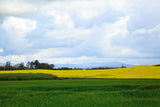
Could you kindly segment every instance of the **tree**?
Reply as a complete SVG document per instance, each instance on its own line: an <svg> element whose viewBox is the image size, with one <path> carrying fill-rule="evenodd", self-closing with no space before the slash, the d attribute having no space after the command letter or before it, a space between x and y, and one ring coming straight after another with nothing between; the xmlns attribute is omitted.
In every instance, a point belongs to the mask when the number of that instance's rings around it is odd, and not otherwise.
<svg viewBox="0 0 160 107"><path fill-rule="evenodd" d="M39 69L53 69L54 68L54 64L43 63L39 63Z"/></svg>
<svg viewBox="0 0 160 107"><path fill-rule="evenodd" d="M19 69L24 69L24 63L20 63L19 65Z"/></svg>
<svg viewBox="0 0 160 107"><path fill-rule="evenodd" d="M26 65L28 67L26 68L31 68L31 62L28 61Z"/></svg>
<svg viewBox="0 0 160 107"><path fill-rule="evenodd" d="M31 69L35 68L32 66L34 66L34 62L32 61L31 60L30 67Z"/></svg>
<svg viewBox="0 0 160 107"><path fill-rule="evenodd" d="M4 66L0 66L0 70L4 70L6 68Z"/></svg>
<svg viewBox="0 0 160 107"><path fill-rule="evenodd" d="M8 70L11 68L11 65L9 61L7 61L5 65L5 69Z"/></svg>
<svg viewBox="0 0 160 107"><path fill-rule="evenodd" d="M27 68L32 69L53 69L54 68L54 64L42 63L41 63L37 60L33 61L30 62L28 61L26 64ZM4 66L0 66L0 70L12 70L21 69L25 69L24 63L20 63L16 64L13 66L11 64L8 60Z"/></svg>
<svg viewBox="0 0 160 107"><path fill-rule="evenodd" d="M34 65L35 65L35 69L38 69L40 64L38 60L35 60Z"/></svg>
<svg viewBox="0 0 160 107"><path fill-rule="evenodd" d="M54 68L54 64L50 64L49 67L50 65L49 69L53 69Z"/></svg>

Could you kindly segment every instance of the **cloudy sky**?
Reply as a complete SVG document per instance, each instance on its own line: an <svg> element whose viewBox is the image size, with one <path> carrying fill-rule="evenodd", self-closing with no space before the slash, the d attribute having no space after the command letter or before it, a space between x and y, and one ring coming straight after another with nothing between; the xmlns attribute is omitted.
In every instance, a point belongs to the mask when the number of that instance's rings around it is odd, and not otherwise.
<svg viewBox="0 0 160 107"><path fill-rule="evenodd" d="M160 0L37 0L0 0L0 62L10 61L14 63L20 62L24 62L37 59L44 62L61 64L70 63L80 63L103 62L118 61L127 63L132 64L153 64L160 63Z"/></svg>

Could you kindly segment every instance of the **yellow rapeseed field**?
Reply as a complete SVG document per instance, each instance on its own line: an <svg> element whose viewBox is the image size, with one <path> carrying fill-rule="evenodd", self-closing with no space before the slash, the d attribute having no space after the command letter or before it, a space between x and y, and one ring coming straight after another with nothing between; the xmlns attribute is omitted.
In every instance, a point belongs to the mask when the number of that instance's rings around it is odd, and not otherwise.
<svg viewBox="0 0 160 107"><path fill-rule="evenodd" d="M156 79L160 79L160 66L149 65L147 66L140 66L132 67L122 68L114 69L92 70L45 70L41 69L33 70L22 70L6 71L0 71L0 73L42 73L51 74L55 75L59 77L78 78L147 78Z"/></svg>

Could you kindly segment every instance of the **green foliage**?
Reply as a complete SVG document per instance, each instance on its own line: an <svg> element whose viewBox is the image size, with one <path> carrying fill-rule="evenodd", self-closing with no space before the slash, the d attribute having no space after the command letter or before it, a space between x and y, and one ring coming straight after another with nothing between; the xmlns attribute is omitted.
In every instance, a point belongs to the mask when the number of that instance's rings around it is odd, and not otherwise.
<svg viewBox="0 0 160 107"><path fill-rule="evenodd" d="M48 80L26 81L0 81L0 107L53 107L51 106L58 107L159 107L160 105L160 80L138 79L68 79L63 81L57 80Z"/></svg>
<svg viewBox="0 0 160 107"><path fill-rule="evenodd" d="M0 74L0 80L48 80L57 79L58 77L54 75L49 74L37 73L6 73L4 74Z"/></svg>
<svg viewBox="0 0 160 107"><path fill-rule="evenodd" d="M39 61L37 60L34 61L35 69L38 69L40 65Z"/></svg>

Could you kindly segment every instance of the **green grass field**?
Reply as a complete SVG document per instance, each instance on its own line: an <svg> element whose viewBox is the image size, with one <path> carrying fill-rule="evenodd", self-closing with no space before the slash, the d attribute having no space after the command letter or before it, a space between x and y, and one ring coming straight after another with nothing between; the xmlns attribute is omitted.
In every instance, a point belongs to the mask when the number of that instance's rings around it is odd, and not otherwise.
<svg viewBox="0 0 160 107"><path fill-rule="evenodd" d="M160 107L160 80L152 79L68 79L64 80L38 80L30 81L32 80L20 81L0 81L0 107Z"/></svg>
<svg viewBox="0 0 160 107"><path fill-rule="evenodd" d="M49 80L58 79L58 77L54 75L41 73L2 73L4 74L0 74L0 80Z"/></svg>

